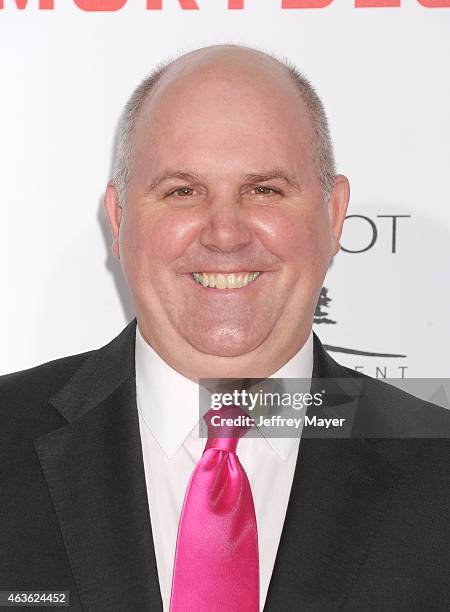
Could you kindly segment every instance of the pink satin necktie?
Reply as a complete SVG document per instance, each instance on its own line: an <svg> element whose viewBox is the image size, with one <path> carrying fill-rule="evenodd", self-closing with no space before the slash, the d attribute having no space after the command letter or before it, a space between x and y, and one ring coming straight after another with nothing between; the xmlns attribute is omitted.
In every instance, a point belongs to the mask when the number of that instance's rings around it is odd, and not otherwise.
<svg viewBox="0 0 450 612"><path fill-rule="evenodd" d="M203 417L208 426L208 439L204 451L191 476L186 492L178 530L172 586L170 612L259 612L259 569L257 527L252 493L247 475L236 454L238 440L250 427L237 425L218 427L211 424L211 418L218 415L222 418L235 418L239 415L247 415L233 405L219 410L211 410Z"/></svg>

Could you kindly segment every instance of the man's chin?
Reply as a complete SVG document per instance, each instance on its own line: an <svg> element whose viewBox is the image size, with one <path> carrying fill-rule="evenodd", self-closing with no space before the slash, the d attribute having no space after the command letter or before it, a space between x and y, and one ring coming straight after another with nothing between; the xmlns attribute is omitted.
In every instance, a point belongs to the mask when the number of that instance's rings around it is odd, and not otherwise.
<svg viewBox="0 0 450 612"><path fill-rule="evenodd" d="M246 334L238 333L233 333L221 331L213 334L198 335L192 338L186 338L191 345L197 350L207 355L219 357L238 357L249 353L261 345L264 340L263 336L251 337Z"/></svg>

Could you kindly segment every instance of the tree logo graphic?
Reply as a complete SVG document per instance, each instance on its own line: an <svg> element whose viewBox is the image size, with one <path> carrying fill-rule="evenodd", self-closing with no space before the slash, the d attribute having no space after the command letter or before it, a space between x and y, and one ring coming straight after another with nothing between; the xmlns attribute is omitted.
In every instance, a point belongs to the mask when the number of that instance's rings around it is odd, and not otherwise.
<svg viewBox="0 0 450 612"><path fill-rule="evenodd" d="M328 295L328 287L322 287L316 307L314 318L314 324L323 324L334 325L338 322L330 318L328 311L332 300ZM401 358L405 358L406 354L387 353L371 352L362 350L324 344L326 351L355 355L374 357Z"/></svg>
<svg viewBox="0 0 450 612"><path fill-rule="evenodd" d="M318 301L316 307L314 318L314 324L336 324L336 322L328 317L328 309L331 298L328 297L328 288L322 287Z"/></svg>

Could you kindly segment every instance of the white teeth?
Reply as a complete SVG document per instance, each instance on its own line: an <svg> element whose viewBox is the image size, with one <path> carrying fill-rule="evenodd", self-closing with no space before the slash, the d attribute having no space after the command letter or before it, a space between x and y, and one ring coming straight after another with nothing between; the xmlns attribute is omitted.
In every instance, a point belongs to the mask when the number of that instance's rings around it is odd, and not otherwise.
<svg viewBox="0 0 450 612"><path fill-rule="evenodd" d="M256 279L260 274L260 272L232 273L228 274L216 273L208 273L194 272L193 276L196 282L203 285L205 287L215 287L218 289L227 289L242 288Z"/></svg>
<svg viewBox="0 0 450 612"><path fill-rule="evenodd" d="M216 286L218 289L222 289L227 287L227 281L226 277L222 274L217 274L216 277Z"/></svg>
<svg viewBox="0 0 450 612"><path fill-rule="evenodd" d="M227 278L228 286L230 288L237 288L237 285L236 276L233 272L232 274L229 274Z"/></svg>

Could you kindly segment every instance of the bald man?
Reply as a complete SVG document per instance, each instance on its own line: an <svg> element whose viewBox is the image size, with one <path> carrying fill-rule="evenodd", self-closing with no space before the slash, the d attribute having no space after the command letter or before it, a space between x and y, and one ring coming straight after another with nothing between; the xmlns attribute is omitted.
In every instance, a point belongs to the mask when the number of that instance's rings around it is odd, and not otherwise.
<svg viewBox="0 0 450 612"><path fill-rule="evenodd" d="M121 119L113 173L106 190L105 206L112 232L112 250L121 265L131 293L137 316L118 337L101 349L51 362L1 379L2 513L0 540L0 589L12 591L68 591L70 610L223 612L369 610L447 610L449 587L449 445L447 439L429 439L450 429L447 412L335 363L312 330L315 309L327 268L337 252L349 198L349 180L337 173L323 104L307 80L293 67L257 50L225 44L196 50L158 68L134 90ZM354 414L353 439L322 439L241 437L237 448L215 446L199 437L198 383L200 379L309 378L357 380L365 386ZM198 475L213 469L210 457L221 457L225 489L238 473L241 494L220 512L211 508L211 492L198 487ZM381 439L380 431L399 438L407 431L410 439Z"/></svg>

